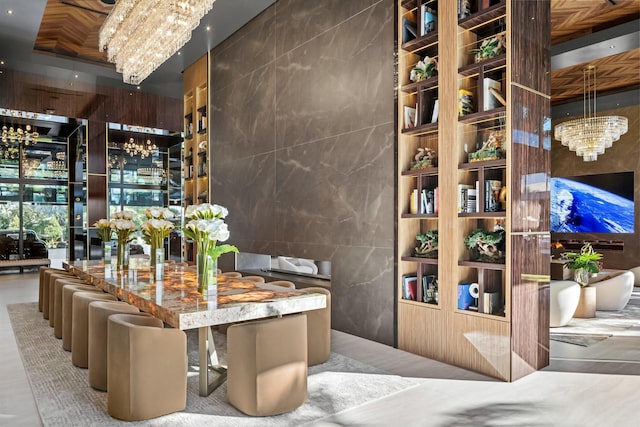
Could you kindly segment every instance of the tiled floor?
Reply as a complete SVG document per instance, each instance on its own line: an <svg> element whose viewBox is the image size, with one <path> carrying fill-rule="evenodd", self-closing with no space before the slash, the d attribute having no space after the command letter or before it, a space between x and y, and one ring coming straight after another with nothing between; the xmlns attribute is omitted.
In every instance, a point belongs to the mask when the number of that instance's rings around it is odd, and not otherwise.
<svg viewBox="0 0 640 427"><path fill-rule="evenodd" d="M418 386L344 412L316 423L317 426L420 426L637 426L640 413L637 406L640 399L640 337L610 338L588 347L583 347L551 341L552 360L549 367L512 383L502 382L342 333L334 332L332 336L334 351L383 369L390 373L416 378L422 383ZM41 424L16 345L5 306L12 303L37 301L37 273L0 274L0 398L0 426L37 426Z"/></svg>

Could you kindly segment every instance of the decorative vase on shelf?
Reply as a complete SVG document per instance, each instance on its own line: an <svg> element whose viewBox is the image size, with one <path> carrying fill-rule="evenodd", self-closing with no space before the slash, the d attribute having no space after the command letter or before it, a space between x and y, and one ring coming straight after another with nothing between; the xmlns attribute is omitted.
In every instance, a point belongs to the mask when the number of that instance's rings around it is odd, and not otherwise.
<svg viewBox="0 0 640 427"><path fill-rule="evenodd" d="M129 242L119 242L117 250L117 269L127 269L129 266Z"/></svg>
<svg viewBox="0 0 640 427"><path fill-rule="evenodd" d="M205 294L210 290L214 289L217 285L217 259L213 259L208 253L198 252L196 256L197 279L198 293Z"/></svg>

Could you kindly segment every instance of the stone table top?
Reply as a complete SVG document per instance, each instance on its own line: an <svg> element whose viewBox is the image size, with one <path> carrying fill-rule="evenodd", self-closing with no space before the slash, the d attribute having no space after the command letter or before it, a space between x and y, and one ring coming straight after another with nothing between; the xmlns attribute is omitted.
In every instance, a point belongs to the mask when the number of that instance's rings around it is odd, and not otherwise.
<svg viewBox="0 0 640 427"><path fill-rule="evenodd" d="M95 286L138 308L142 311L149 313L175 328L182 330L308 311L326 307L326 298L324 294L306 293L264 283L255 283L247 280L218 276L218 287L199 293L197 289L195 266L182 266L175 264L166 264L163 280L155 280L153 272L147 261L139 262L132 258L130 268L119 270L110 264L105 264L101 261L77 261L64 263L65 268L77 275L92 282Z"/></svg>

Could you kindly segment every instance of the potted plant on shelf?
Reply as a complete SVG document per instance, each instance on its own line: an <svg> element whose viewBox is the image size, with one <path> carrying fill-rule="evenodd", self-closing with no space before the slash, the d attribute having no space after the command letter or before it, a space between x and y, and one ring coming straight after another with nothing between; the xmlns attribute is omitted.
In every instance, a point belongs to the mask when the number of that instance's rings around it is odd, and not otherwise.
<svg viewBox="0 0 640 427"><path fill-rule="evenodd" d="M588 286L590 275L599 273L599 261L602 259L603 255L595 251L590 243L585 243L582 247L579 253L571 252L567 252L563 253L562 257L570 262L566 263L569 269L574 270L574 280L582 287Z"/></svg>
<svg viewBox="0 0 640 427"><path fill-rule="evenodd" d="M413 82L417 82L429 78L433 76L437 73L437 62L435 58L430 58L429 56L425 56L424 60L418 61L415 66L411 69L410 76L410 80Z"/></svg>
<svg viewBox="0 0 640 427"><path fill-rule="evenodd" d="M478 48L473 49L469 52L474 54L476 63L487 59L492 58L505 53L506 49L506 45L505 34L502 33L489 37L485 39L480 43Z"/></svg>
<svg viewBox="0 0 640 427"><path fill-rule="evenodd" d="M438 230L430 230L420 234L416 235L416 239L421 243L414 248L414 253L416 257L429 258L438 258Z"/></svg>
<svg viewBox="0 0 640 427"><path fill-rule="evenodd" d="M492 232L481 229L476 229L467 236L464 241L466 246L474 251L474 258L476 261L493 263L504 263L505 259L504 248L504 229L499 229Z"/></svg>

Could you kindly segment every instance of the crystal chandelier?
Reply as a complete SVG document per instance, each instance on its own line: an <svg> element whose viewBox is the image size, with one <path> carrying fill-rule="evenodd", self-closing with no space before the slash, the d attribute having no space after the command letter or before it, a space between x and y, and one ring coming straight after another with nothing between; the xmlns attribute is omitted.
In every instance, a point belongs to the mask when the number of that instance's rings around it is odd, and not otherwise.
<svg viewBox="0 0 640 427"><path fill-rule="evenodd" d="M39 137L39 133L35 129L32 133L32 129L30 125L26 125L24 130L19 127L14 128L13 126L9 126L3 125L2 127L1 140L6 146L10 143L24 143L24 145L33 145L37 144L37 138Z"/></svg>
<svg viewBox="0 0 640 427"><path fill-rule="evenodd" d="M150 156L152 154L157 150L157 146L147 139L145 143L137 144L132 136L128 142L124 142L124 148L126 153L130 154L131 157L138 155L143 159Z"/></svg>
<svg viewBox="0 0 640 427"><path fill-rule="evenodd" d="M583 117L563 122L555 126L555 139L561 141L562 145L567 146L571 151L575 151L577 156L582 156L585 161L596 161L598 156L603 153L628 130L628 118L621 116L596 116L596 67L588 64L583 71Z"/></svg>
<svg viewBox="0 0 640 427"><path fill-rule="evenodd" d="M99 32L99 48L102 53L106 48L108 60L116 64L116 71L123 73L123 82L137 85L190 40L192 31L197 27L201 19L212 7L215 0L119 0L106 19Z"/></svg>

